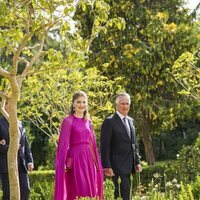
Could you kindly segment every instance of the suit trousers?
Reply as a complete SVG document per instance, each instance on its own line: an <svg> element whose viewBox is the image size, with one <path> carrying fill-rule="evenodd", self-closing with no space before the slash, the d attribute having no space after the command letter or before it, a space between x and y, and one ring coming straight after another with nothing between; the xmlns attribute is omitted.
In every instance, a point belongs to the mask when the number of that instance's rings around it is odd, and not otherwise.
<svg viewBox="0 0 200 200"><path fill-rule="evenodd" d="M20 192L20 200L28 200L30 191L30 187L28 175L27 173L23 173L19 172L19 176ZM2 200L10 200L10 196L9 183L8 173L1 173L0 176L1 176L2 188L3 192L3 196Z"/></svg>
<svg viewBox="0 0 200 200"><path fill-rule="evenodd" d="M10 194L9 189L9 184L8 173L1 173L0 175L2 186L3 195L2 200L9 200L10 199L9 192Z"/></svg>
<svg viewBox="0 0 200 200"><path fill-rule="evenodd" d="M124 200L130 200L129 195L130 197L130 187L131 183L130 178L130 174L125 174L121 175L115 174L116 175L112 177L113 182L115 186L115 190L114 194L115 196L115 198L116 200L118 196L119 198L119 185L118 180L120 176L121 181L120 186L120 190L121 196L123 199Z"/></svg>

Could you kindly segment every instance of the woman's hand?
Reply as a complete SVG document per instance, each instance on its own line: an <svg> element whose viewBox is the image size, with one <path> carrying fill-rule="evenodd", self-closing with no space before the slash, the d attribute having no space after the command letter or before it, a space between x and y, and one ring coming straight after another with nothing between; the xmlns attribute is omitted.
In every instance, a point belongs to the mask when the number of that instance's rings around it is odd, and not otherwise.
<svg viewBox="0 0 200 200"><path fill-rule="evenodd" d="M67 173L70 169L67 167L65 169L65 173Z"/></svg>

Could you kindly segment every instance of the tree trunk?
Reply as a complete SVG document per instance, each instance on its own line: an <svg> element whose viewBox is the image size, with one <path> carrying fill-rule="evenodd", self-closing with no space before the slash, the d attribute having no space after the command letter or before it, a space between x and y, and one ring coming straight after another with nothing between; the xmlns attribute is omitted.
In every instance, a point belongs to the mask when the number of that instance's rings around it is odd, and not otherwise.
<svg viewBox="0 0 200 200"><path fill-rule="evenodd" d="M20 190L19 185L18 168L18 164L17 157L18 159L19 139L19 131L18 127L17 108L17 102L20 95L20 91L19 86L17 82L16 77L12 77L10 80L11 86L11 95L8 101L8 107L9 119L8 117L9 123L9 136L10 140L8 154L8 170L9 174L10 194L10 199L13 200L20 200Z"/></svg>
<svg viewBox="0 0 200 200"><path fill-rule="evenodd" d="M148 111L144 109L142 109L143 122L142 127L142 138L145 150L146 161L147 161L149 165L154 165L155 163L155 159L152 143L150 132L150 123Z"/></svg>

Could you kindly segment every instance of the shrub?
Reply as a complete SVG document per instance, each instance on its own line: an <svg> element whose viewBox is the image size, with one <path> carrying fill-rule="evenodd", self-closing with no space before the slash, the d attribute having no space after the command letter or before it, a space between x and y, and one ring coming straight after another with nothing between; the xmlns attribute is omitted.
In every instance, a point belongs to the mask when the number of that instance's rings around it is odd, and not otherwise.
<svg viewBox="0 0 200 200"><path fill-rule="evenodd" d="M170 173L170 166L166 171L165 167L170 165L167 163L163 163L165 164L149 167L144 169L142 173L134 176L133 180L134 184L133 188L137 190L134 191L134 200L148 199L165 200L172 200L191 199L189 200L196 199L200 199L200 176L197 176L194 182L189 184L185 183L181 183L181 188L179 182L176 178L176 174L169 176L164 172ZM54 173L56 173L52 170L50 171L34 171L29 174L31 187L30 200L53 200L54 184ZM114 184L110 178L106 178L104 185L104 200L114 200ZM85 197L80 200L86 200L89 198ZM0 200L1 198L1 190L0 193Z"/></svg>
<svg viewBox="0 0 200 200"><path fill-rule="evenodd" d="M114 198L114 185L111 179L107 178L106 179L104 183L104 199L109 200L113 200Z"/></svg>
<svg viewBox="0 0 200 200"><path fill-rule="evenodd" d="M180 179L186 182L194 181L196 176L199 174L200 170L200 137L199 137L194 145L186 146L182 148L179 154L178 162L177 163L176 168L180 177Z"/></svg>
<svg viewBox="0 0 200 200"><path fill-rule="evenodd" d="M45 181L41 183L39 182L35 182L33 186L32 187L30 195L30 199L33 200L52 200L53 198L54 187L54 183L50 182L50 183L46 181Z"/></svg>
<svg viewBox="0 0 200 200"><path fill-rule="evenodd" d="M138 175L137 173L134 177L134 187L139 186L137 185L141 184L144 186L142 187L147 187L149 183L153 182L154 180L155 184L159 184L161 188L161 190L164 189L166 182L167 181L171 181L175 178L176 178L178 173L175 167L176 165L176 161L166 161L159 164L158 164L154 166L149 166L143 169L142 173L140 175L140 183L138 183Z"/></svg>
<svg viewBox="0 0 200 200"><path fill-rule="evenodd" d="M49 171L34 171L29 174L30 180L31 190L30 199L33 200L49 200L53 199L54 181L54 173L56 173L53 170ZM138 174L133 176L133 188L136 188L140 183L145 186L145 184L147 188L148 184L152 181L152 178L156 184L156 182L158 183L162 182L162 186L164 189L164 178L165 168L169 163L165 164L154 166L144 168L143 172L140 175L141 178L139 182ZM114 187L113 183L111 179L107 178L104 183L104 199L109 200L113 200L114 198ZM174 174L168 176L172 179L171 180L175 177L175 174ZM170 174L170 171L168 171L169 173Z"/></svg>
<svg viewBox="0 0 200 200"><path fill-rule="evenodd" d="M200 198L200 176L197 176L194 183L192 185L192 192L194 196L194 198L199 200Z"/></svg>
<svg viewBox="0 0 200 200"><path fill-rule="evenodd" d="M33 171L33 172L29 174L30 179L31 191L30 196L30 200L51 200L53 199L54 185L54 173L56 173L52 170L50 171Z"/></svg>
<svg viewBox="0 0 200 200"><path fill-rule="evenodd" d="M179 195L179 199L182 200L194 200L194 197L192 193L192 188L190 184L184 185L181 181L181 190Z"/></svg>
<svg viewBox="0 0 200 200"><path fill-rule="evenodd" d="M44 171L34 171L30 173L29 172L30 184L33 185L34 185L36 181L37 182L54 182L54 177L55 171L53 170L46 170Z"/></svg>

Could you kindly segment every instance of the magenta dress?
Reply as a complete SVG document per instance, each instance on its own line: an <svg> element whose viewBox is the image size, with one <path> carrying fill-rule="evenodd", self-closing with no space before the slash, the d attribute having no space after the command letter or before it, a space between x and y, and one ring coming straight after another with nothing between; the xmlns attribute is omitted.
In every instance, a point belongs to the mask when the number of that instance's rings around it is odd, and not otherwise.
<svg viewBox="0 0 200 200"><path fill-rule="evenodd" d="M59 141L56 158L56 168L55 185L55 189L54 200L72 200L77 199L81 197L88 197L95 198L100 200L103 199L103 179L102 166L98 154L95 140L93 130L91 125L91 121L73 116L69 116L63 120ZM69 169L67 172L63 171L67 166Z"/></svg>

